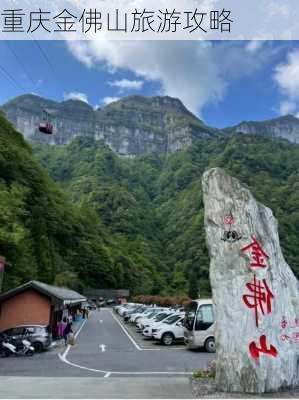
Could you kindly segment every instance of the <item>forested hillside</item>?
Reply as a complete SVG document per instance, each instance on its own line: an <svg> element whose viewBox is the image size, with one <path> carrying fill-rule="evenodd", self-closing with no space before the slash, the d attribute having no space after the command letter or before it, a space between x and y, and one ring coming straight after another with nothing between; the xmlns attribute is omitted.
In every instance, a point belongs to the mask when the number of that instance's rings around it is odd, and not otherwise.
<svg viewBox="0 0 299 400"><path fill-rule="evenodd" d="M141 293L152 290L153 282L160 279L156 272L160 263L155 261L153 251L147 250L147 244L137 238L135 243L131 242L126 235L117 235L110 231L92 208L88 208L84 202L70 202L67 195L58 187L34 158L30 147L1 114L0 117L0 255L5 257L8 263L4 281L4 289L8 289L31 279L37 279L48 282L80 289L85 286L116 288L123 285ZM51 155L56 155L53 147Z"/></svg>
<svg viewBox="0 0 299 400"><path fill-rule="evenodd" d="M102 142L97 142L92 139L78 138L66 147L49 147L34 145L34 150L37 157L48 170L53 179L59 183L72 202L84 208L91 207L107 230L118 237L118 245L126 245L128 249L137 250L141 258L137 265L148 268L151 264L161 273L151 289L152 293L183 294L196 292L196 285L204 295L209 291L208 275L209 261L205 243L203 227L203 208L201 190L201 176L204 170L210 167L219 166L223 167L250 187L257 199L272 208L280 224L280 235L285 257L295 272L299 277L299 146L281 140L269 139L259 136L236 134L232 136L212 139L199 139L187 150L178 152L167 157L151 155L133 159L121 158L116 155Z"/></svg>
<svg viewBox="0 0 299 400"><path fill-rule="evenodd" d="M199 138L186 150L167 156L154 154L132 159L120 157L111 151L107 145L92 138L77 138L67 146L62 147L33 144L33 150L0 114L0 255L6 257L8 264L5 277L5 290L33 278L79 289L84 287L129 288L135 294L190 294L195 296L198 288L203 295L209 292L208 276L209 262L203 231L203 208L201 190L201 175L208 167L221 166L248 185L258 199L272 208L279 221L280 235L285 257L295 272L299 277L299 146L279 140L250 135L234 135L229 137Z"/></svg>

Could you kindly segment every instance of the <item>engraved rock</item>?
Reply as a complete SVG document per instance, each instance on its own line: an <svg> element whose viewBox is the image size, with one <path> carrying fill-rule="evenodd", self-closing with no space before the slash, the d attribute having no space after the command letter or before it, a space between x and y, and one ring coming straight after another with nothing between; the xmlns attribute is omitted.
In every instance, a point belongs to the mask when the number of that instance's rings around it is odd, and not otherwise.
<svg viewBox="0 0 299 400"><path fill-rule="evenodd" d="M299 386L299 304L298 281L283 257L279 242L277 221L270 209L255 200L250 191L220 168L207 170L203 176L203 188L205 211L205 224L206 238L210 256L210 276L216 322L217 365L216 374L216 383L218 390L232 392L262 393ZM226 232L235 232L233 235Z"/></svg>

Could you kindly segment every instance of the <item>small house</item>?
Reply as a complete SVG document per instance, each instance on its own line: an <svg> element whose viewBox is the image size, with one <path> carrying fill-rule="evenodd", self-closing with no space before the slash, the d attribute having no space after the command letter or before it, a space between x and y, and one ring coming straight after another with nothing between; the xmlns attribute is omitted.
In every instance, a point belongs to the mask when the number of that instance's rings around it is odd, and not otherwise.
<svg viewBox="0 0 299 400"><path fill-rule="evenodd" d="M87 299L75 291L64 288L46 284L38 281L32 280L18 287L8 291L0 295L0 332L9 328L20 325L49 325L54 333L57 323L65 316L69 314L74 314L76 310L81 308L83 302Z"/></svg>

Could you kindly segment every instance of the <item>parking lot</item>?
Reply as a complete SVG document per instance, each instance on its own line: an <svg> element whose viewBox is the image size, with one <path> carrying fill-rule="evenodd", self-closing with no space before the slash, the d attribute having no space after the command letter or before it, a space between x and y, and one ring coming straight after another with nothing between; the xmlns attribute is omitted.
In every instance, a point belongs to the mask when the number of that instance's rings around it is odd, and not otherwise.
<svg viewBox="0 0 299 400"><path fill-rule="evenodd" d="M123 319L117 313L113 313L113 317L118 321L121 327L129 336L135 343L137 347L144 350L148 349L159 350L171 350L169 351L178 350L186 350L183 340L177 342L171 346L165 346L158 341L153 341L152 339L143 337L140 332L137 332L135 324L124 323Z"/></svg>
<svg viewBox="0 0 299 400"><path fill-rule="evenodd" d="M1 359L0 370L0 376L25 376L48 377L54 376L67 377L87 377L98 376L108 378L127 376L186 376L190 375L195 369L204 368L215 355L204 352L189 351L181 344L175 344L169 347L143 339L132 328L121 322L121 318L110 309L101 309L101 311L93 311L90 315L89 319L84 321L77 332L75 346L68 346L61 352L61 348L35 355L31 357L13 357Z"/></svg>

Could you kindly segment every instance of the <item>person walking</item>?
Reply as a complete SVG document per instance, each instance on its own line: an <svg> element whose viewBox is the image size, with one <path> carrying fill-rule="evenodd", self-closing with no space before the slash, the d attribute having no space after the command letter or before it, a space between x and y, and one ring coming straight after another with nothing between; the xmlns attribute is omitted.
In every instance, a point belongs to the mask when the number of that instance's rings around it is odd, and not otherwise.
<svg viewBox="0 0 299 400"><path fill-rule="evenodd" d="M72 322L68 321L63 333L63 336L65 341L65 345L69 344L68 343L68 335L71 333L73 333L72 326Z"/></svg>

